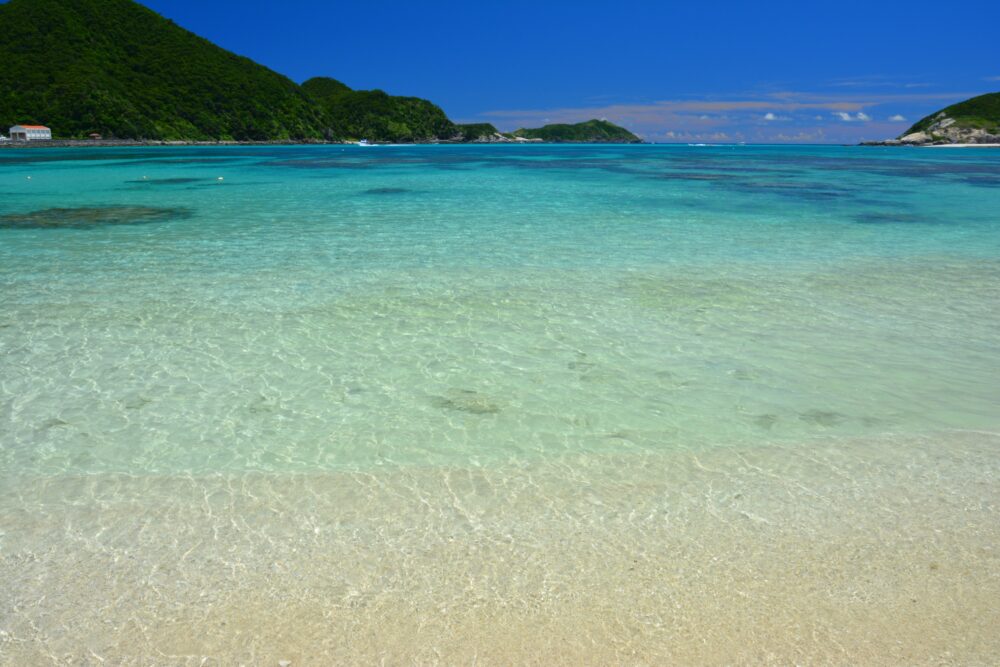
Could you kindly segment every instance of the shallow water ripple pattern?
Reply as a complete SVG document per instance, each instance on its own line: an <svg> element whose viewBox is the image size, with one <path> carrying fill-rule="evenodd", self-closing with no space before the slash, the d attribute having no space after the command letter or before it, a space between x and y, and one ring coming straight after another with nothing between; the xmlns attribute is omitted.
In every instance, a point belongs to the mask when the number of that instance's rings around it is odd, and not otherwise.
<svg viewBox="0 0 1000 667"><path fill-rule="evenodd" d="M39 664L319 664L340 663L735 664L986 664L997 651L1000 422L1000 152L862 149L837 147L319 146L1 151L0 166L0 578L0 663Z"/></svg>

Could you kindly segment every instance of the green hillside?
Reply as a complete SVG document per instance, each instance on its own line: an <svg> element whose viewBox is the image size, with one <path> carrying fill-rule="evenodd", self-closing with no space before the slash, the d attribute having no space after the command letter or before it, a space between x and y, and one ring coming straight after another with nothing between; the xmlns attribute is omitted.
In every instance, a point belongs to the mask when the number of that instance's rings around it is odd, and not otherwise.
<svg viewBox="0 0 1000 667"><path fill-rule="evenodd" d="M945 108L920 120L907 131L904 136L914 133L933 131L935 125L939 125L943 117L954 120L950 127L969 129L980 129L995 135L1000 133L1000 92L981 95Z"/></svg>
<svg viewBox="0 0 1000 667"><path fill-rule="evenodd" d="M626 129L604 120L594 120L573 124L552 124L536 129L520 129L513 132L514 136L530 139L540 139L547 142L613 143L641 143L641 139Z"/></svg>
<svg viewBox="0 0 1000 667"><path fill-rule="evenodd" d="M166 139L276 139L322 137L326 126L322 113L294 82L248 59L237 56L189 32L131 0L11 0L0 8L0 123L42 123L51 127L56 137L82 137L94 131L110 137Z"/></svg>
<svg viewBox="0 0 1000 667"><path fill-rule="evenodd" d="M52 128L54 138L85 138L93 132L110 139L191 140L317 140L364 139L397 142L503 140L489 123L456 126L438 106L422 98L393 96L379 90L354 90L334 78L318 77L299 85L264 66L220 48L132 0L10 0L0 6L0 128L16 124L43 124ZM592 120L585 123L518 130L517 136L556 142L639 142L638 136L605 121Z"/></svg>
<svg viewBox="0 0 1000 667"><path fill-rule="evenodd" d="M351 89L341 82L325 77L318 77L306 81L301 88L323 107L333 134L342 138L402 142L450 139L457 134L456 127L439 107L422 98L393 96L379 90L364 91Z"/></svg>
<svg viewBox="0 0 1000 667"><path fill-rule="evenodd" d="M456 127L463 141L472 142L489 138L494 137L500 133L495 126L489 123L474 123L470 124L458 124Z"/></svg>
<svg viewBox="0 0 1000 667"><path fill-rule="evenodd" d="M341 81L328 77L316 77L304 83L303 87L314 100L323 100L339 94L352 91L352 89Z"/></svg>

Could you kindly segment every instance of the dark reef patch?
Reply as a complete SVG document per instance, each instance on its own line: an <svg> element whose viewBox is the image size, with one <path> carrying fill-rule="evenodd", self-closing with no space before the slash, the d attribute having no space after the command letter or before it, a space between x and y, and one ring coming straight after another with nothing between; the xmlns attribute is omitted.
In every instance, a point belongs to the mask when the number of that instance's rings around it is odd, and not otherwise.
<svg viewBox="0 0 1000 667"><path fill-rule="evenodd" d="M470 390L450 390L446 396L431 396L431 403L434 407L448 411L455 411L478 415L487 415L498 414L501 410L501 406L489 398L477 392Z"/></svg>
<svg viewBox="0 0 1000 667"><path fill-rule="evenodd" d="M974 162L958 162L942 160L906 160L873 158L788 155L781 158L785 165L825 172L847 171L860 172L881 176L914 178L924 180L941 178L996 177L1000 174L1000 167L995 163L986 161Z"/></svg>
<svg viewBox="0 0 1000 667"><path fill-rule="evenodd" d="M907 223L931 223L935 221L923 215L901 212L870 212L858 214L853 217L854 221L863 224L884 224Z"/></svg>
<svg viewBox="0 0 1000 667"><path fill-rule="evenodd" d="M165 178L143 179L132 180L126 181L126 183L133 184L166 185L178 185L195 183L203 181L208 179L189 177L176 177L174 178Z"/></svg>
<svg viewBox="0 0 1000 667"><path fill-rule="evenodd" d="M675 172L671 173L661 173L648 177L657 180L674 180L697 181L720 181L733 180L739 177L728 174L723 174L692 172Z"/></svg>
<svg viewBox="0 0 1000 667"><path fill-rule="evenodd" d="M118 156L110 156L99 152L81 151L70 153L50 149L42 150L20 151L15 150L0 152L0 167L63 162L81 162L114 160Z"/></svg>
<svg viewBox="0 0 1000 667"><path fill-rule="evenodd" d="M298 169L303 170L366 170L370 169L415 166L424 166L441 170L453 171L466 169L476 165L477 161L472 160L450 159L442 156L431 159L423 159L416 157L390 155L383 158L357 159L352 156L343 156L335 158L329 158L308 159L300 158L273 160L262 164L261 166Z"/></svg>
<svg viewBox="0 0 1000 667"><path fill-rule="evenodd" d="M784 197L815 201L823 201L841 198L850 196L850 191L821 184L813 184L785 181L747 181L745 182L737 182L726 186L734 190L749 193L766 193Z"/></svg>
<svg viewBox="0 0 1000 667"><path fill-rule="evenodd" d="M837 426L843 423L848 418L844 415L835 411L814 409L799 414L799 419L804 422L814 425L829 428Z"/></svg>
<svg viewBox="0 0 1000 667"><path fill-rule="evenodd" d="M218 164L239 162L241 156L230 155L225 157L181 157L165 158L161 156L142 159L136 159L126 160L122 163L133 165L140 164L150 164L161 165L165 164L176 165L218 165ZM252 157L248 155L243 157Z"/></svg>
<svg viewBox="0 0 1000 667"><path fill-rule="evenodd" d="M770 430L778 423L779 419L778 415L768 413L762 414L756 416L753 421L760 428L766 430Z"/></svg>
<svg viewBox="0 0 1000 667"><path fill-rule="evenodd" d="M989 187L1000 188L1000 175L991 175L986 174L982 175L975 175L967 176L961 179L963 183L979 187Z"/></svg>
<svg viewBox="0 0 1000 667"><path fill-rule="evenodd" d="M378 188L373 188L365 190L362 194L369 195L393 195L413 192L410 189L397 187L380 187Z"/></svg>
<svg viewBox="0 0 1000 667"><path fill-rule="evenodd" d="M183 208L169 208L138 206L114 206L105 207L49 208L26 213L0 215L0 229L88 229L103 226L147 224L191 217L191 210Z"/></svg>
<svg viewBox="0 0 1000 667"><path fill-rule="evenodd" d="M266 167L284 167L298 169L335 169L362 170L375 168L411 165L424 165L433 166L436 162L411 156L391 154L380 157L358 157L354 155L347 154L343 155L314 158L304 158L294 157L286 159L274 159L261 164Z"/></svg>

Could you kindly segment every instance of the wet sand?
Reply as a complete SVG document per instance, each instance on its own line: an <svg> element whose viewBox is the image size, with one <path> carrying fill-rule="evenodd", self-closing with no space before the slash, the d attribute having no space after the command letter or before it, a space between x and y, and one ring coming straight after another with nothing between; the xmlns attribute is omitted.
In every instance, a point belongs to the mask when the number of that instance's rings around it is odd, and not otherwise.
<svg viewBox="0 0 1000 667"><path fill-rule="evenodd" d="M987 665L1000 653L1000 455L1000 435L947 433L927 438L832 439L801 446L723 447L667 454L594 455L495 468L405 468L337 473L216 475L201 477L94 475L2 479L0 653L2 664L254 665L379 664L810 664Z"/></svg>

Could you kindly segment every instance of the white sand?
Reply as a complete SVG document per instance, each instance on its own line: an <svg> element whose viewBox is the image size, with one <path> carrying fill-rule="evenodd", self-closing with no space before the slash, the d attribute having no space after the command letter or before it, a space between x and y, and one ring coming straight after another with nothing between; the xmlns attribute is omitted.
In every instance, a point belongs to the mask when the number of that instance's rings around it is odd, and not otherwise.
<svg viewBox="0 0 1000 667"><path fill-rule="evenodd" d="M0 480L0 545L0 664L11 665L71 664L184 665L370 664L524 665L994 665L1000 652L1000 436L967 433L928 438L892 438L600 457L582 456L512 468L434 468L316 474L177 477L96 475Z"/></svg>

